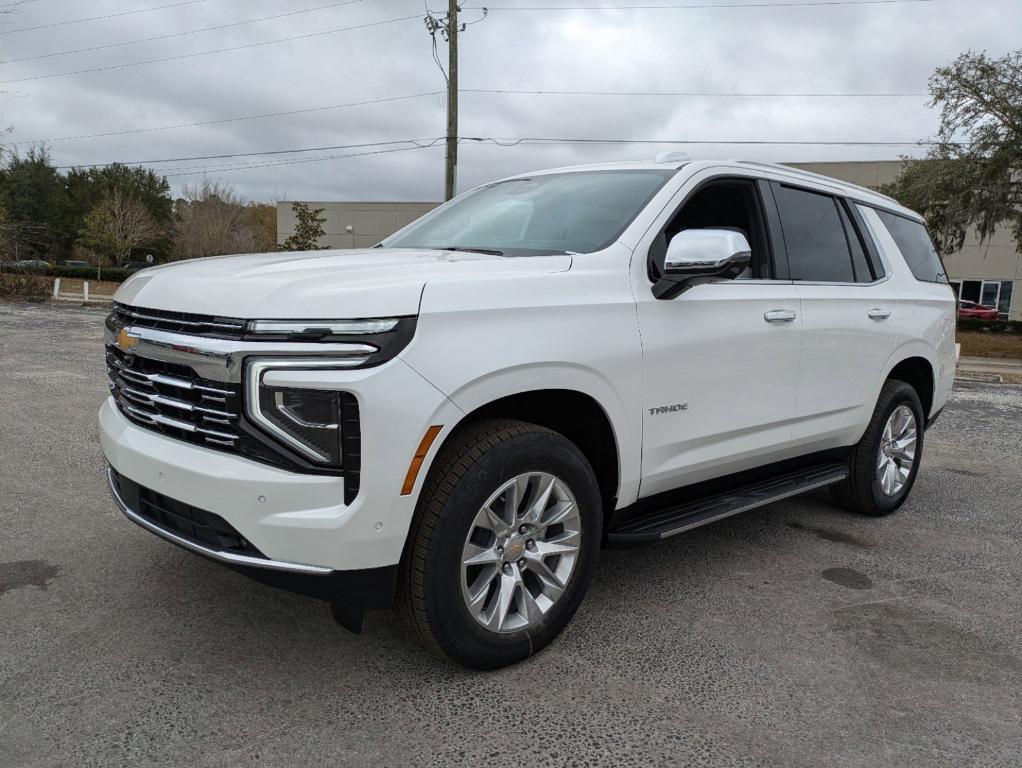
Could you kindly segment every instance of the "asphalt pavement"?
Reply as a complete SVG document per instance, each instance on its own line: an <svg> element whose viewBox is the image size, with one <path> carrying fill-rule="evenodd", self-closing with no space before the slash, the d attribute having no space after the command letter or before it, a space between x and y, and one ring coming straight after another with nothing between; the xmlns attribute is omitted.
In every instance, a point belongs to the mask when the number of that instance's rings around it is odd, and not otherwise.
<svg viewBox="0 0 1022 768"><path fill-rule="evenodd" d="M911 498L899 513L880 520L852 516L829 505L825 494L792 499L651 546L603 551L597 578L572 624L545 652L511 668L482 675L430 656L409 640L389 613L369 614L361 636L334 625L325 604L262 586L164 542L126 521L107 496L95 417L106 391L101 342L103 312L67 306L0 304L0 766L534 766L1019 766L1022 751L1022 387L964 379L926 441L924 463Z"/></svg>

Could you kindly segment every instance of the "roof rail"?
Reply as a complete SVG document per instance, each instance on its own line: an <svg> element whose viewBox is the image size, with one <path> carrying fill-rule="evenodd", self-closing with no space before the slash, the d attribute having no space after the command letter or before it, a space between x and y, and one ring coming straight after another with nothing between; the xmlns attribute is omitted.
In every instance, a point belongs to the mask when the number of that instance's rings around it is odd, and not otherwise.
<svg viewBox="0 0 1022 768"><path fill-rule="evenodd" d="M817 179L826 182L835 183L871 194L891 202L902 207L900 202L889 196L875 190L832 177L783 164L744 160L737 160L738 163L788 172L797 175Z"/></svg>
<svg viewBox="0 0 1022 768"><path fill-rule="evenodd" d="M688 153L681 151L668 151L657 154L655 158L655 162L660 163L691 162L692 158Z"/></svg>

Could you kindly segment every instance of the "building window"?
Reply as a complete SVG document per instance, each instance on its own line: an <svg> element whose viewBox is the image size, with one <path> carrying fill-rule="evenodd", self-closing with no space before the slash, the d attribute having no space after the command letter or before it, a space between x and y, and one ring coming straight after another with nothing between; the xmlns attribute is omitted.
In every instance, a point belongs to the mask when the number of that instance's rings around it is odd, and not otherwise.
<svg viewBox="0 0 1022 768"><path fill-rule="evenodd" d="M958 295L961 300L974 302L981 305L996 308L1001 316L1006 318L1010 313L1013 288L1013 281L963 280L958 288Z"/></svg>
<svg viewBox="0 0 1022 768"><path fill-rule="evenodd" d="M1013 285L1012 281L1002 281L1000 284L1000 293L997 306L999 313L1007 317L1010 312L1011 299L1012 295Z"/></svg>

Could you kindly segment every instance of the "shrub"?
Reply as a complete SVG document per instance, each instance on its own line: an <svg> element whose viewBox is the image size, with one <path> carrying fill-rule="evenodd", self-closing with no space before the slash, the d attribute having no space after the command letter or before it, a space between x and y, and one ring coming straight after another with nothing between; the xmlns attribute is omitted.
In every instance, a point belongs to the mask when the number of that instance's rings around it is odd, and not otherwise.
<svg viewBox="0 0 1022 768"><path fill-rule="evenodd" d="M95 267L78 267L54 266L49 269L51 276L60 277L76 278L86 280L100 280L114 282L122 282L132 274L121 268L103 268L101 272Z"/></svg>
<svg viewBox="0 0 1022 768"><path fill-rule="evenodd" d="M46 301L52 291L52 282L50 278L34 274L11 272L0 272L0 298L24 300L38 302Z"/></svg>
<svg viewBox="0 0 1022 768"><path fill-rule="evenodd" d="M973 318L965 318L958 321L958 330L964 332L976 332L974 331L997 333L1018 334L1022 334L1022 322L1018 321L1002 320L990 321Z"/></svg>

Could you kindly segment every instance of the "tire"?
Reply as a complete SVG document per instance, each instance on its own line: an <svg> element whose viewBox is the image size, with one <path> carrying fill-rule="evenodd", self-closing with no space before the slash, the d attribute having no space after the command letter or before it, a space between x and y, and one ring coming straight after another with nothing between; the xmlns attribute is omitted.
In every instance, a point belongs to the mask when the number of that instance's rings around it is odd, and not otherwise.
<svg viewBox="0 0 1022 768"><path fill-rule="evenodd" d="M476 422L456 431L434 461L418 502L400 570L396 608L400 619L425 646L473 669L494 669L519 661L542 649L563 629L578 607L595 570L601 541L602 511L598 485L590 464L574 444L551 430L523 422L502 420ZM536 504L519 504L517 508L539 509L542 519L533 523L528 516L516 518L514 526L509 525L517 497ZM498 523L485 511L485 505L503 515ZM465 559L478 557L485 561L480 565L466 565ZM559 519L565 521L541 527L542 521ZM550 477L548 498L541 497ZM518 531L530 524L526 537ZM546 554L554 549L564 554ZM577 543L574 555L568 550Z"/></svg>
<svg viewBox="0 0 1022 768"><path fill-rule="evenodd" d="M905 502L913 486L922 458L925 419L922 406L915 388L903 381L891 379L884 384L872 417L862 438L852 449L848 460L849 474L847 479L831 488L832 497L838 505L853 512L869 516L883 516L893 513ZM902 477L906 453L904 448L908 443L906 438L891 444L884 432L896 411L899 417L911 415L911 426L915 433L915 440L911 447L911 462L906 475ZM894 419L895 434L901 419ZM883 474L889 472L886 482Z"/></svg>

